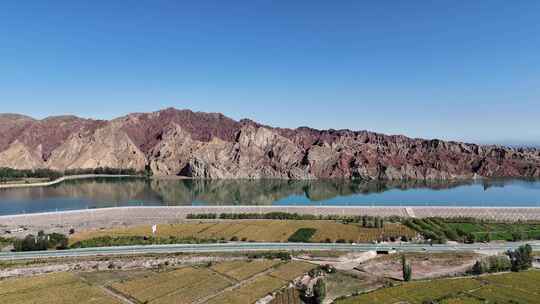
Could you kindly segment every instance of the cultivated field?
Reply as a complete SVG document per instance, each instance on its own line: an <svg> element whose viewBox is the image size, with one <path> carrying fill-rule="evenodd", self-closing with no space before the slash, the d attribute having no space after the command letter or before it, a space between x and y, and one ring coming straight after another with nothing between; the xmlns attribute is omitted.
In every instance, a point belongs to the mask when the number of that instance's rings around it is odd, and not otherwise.
<svg viewBox="0 0 540 304"><path fill-rule="evenodd" d="M177 270L159 273L155 272L150 275L112 284L112 288L127 296L135 299L140 302L155 303L191 303L196 300L212 294L217 291L233 284L224 277L206 268L185 267Z"/></svg>
<svg viewBox="0 0 540 304"><path fill-rule="evenodd" d="M314 268L314 265L309 263L303 262L298 262L294 261L296 262L291 262L285 265L281 265L271 272L270 276L280 279L284 281L290 281L299 276L300 274L305 273Z"/></svg>
<svg viewBox="0 0 540 304"><path fill-rule="evenodd" d="M219 263L177 268L163 268L155 270L134 270L128 271L116 270L89 272L59 273L4 280L0 280L0 303L21 304L41 304L50 303L71 304L88 303L113 304L125 302L159 304L215 303L247 304L252 303L272 292L288 285L289 281L302 275L317 266L302 262L261 259L254 260L228 261Z"/></svg>
<svg viewBox="0 0 540 304"><path fill-rule="evenodd" d="M259 276L252 280L234 289L228 291L220 295L209 300L207 304L239 304L252 303L259 299L276 290L287 285L292 280L307 272L315 267L313 264L293 261L285 264L281 264L271 271Z"/></svg>
<svg viewBox="0 0 540 304"><path fill-rule="evenodd" d="M509 241L525 239L540 239L540 222L522 223L506 223L484 222L482 223L448 223L449 226L456 229L460 229L465 232L474 234L477 239L485 239L489 233L489 239L494 240L505 240Z"/></svg>
<svg viewBox="0 0 540 304"><path fill-rule="evenodd" d="M213 265L211 269L217 272L232 278L236 280L241 281L246 279L256 274L264 271L276 265L282 263L277 260L255 260L247 262L243 260L224 262Z"/></svg>
<svg viewBox="0 0 540 304"><path fill-rule="evenodd" d="M49 232L58 232L66 234L72 228L78 231L89 229L111 228L123 226L151 225L157 223L175 223L186 218L187 214L230 213L261 213L278 212L320 215L378 216L383 217L396 216L406 218L411 217L410 210L417 218L434 217L454 218L467 217L497 221L517 221L540 220L540 208L516 208L452 207L412 207L408 208L395 206L384 207L358 206L169 206L165 207L125 207L94 209L46 213L0 216L0 221L6 230L12 230L23 226L29 230L22 233L10 236L22 237L29 233L37 233L40 229Z"/></svg>
<svg viewBox="0 0 540 304"><path fill-rule="evenodd" d="M401 302L406 302L412 304L418 304L427 303L430 301L436 301L447 304L492 303L524 303L531 304L540 303L540 271L527 271L529 272L500 274L490 275L472 278L444 279L438 280L406 283L397 287L386 288L358 296L338 301L339 304L357 304L372 303L389 304Z"/></svg>
<svg viewBox="0 0 540 304"><path fill-rule="evenodd" d="M384 228L365 228L358 224L344 224L336 221L318 220L221 220L217 221L192 221L183 223L158 225L157 237L166 237L212 239L265 242L286 242L291 235L301 228L312 228L316 231L309 241L320 242L343 240L349 242L369 242L380 238L406 236L411 237L416 234L413 230L398 223L385 223ZM81 240L104 236L146 236L151 235L151 226L144 226L85 231L77 233L70 237L70 242L74 243Z"/></svg>
<svg viewBox="0 0 540 304"><path fill-rule="evenodd" d="M327 297L330 299L335 299L341 296L355 294L367 290L371 290L382 287L385 280L362 272L354 271L338 271L328 275L325 279L327 288Z"/></svg>
<svg viewBox="0 0 540 304"><path fill-rule="evenodd" d="M276 260L253 260L251 261L232 261L219 263L206 267L186 267L170 271L160 272L154 272L137 277L119 281L110 285L112 289L120 293L126 297L142 303L178 304L187 303L228 303L237 304L251 303L286 285L288 281L300 276L316 266L311 264L299 262L284 262Z"/></svg>
<svg viewBox="0 0 540 304"><path fill-rule="evenodd" d="M89 285L72 273L58 273L54 274L0 281L0 303L21 304L37 304L56 303L61 304L84 303L115 304L122 303L115 298L108 295L100 288Z"/></svg>

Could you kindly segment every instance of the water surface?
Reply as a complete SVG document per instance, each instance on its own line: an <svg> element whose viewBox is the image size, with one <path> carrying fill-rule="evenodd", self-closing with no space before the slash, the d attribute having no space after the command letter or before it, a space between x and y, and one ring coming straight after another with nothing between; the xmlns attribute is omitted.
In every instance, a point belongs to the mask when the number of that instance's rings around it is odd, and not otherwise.
<svg viewBox="0 0 540 304"><path fill-rule="evenodd" d="M406 206L533 206L540 207L540 180L506 179L496 179L469 181L442 181L374 182L343 180L293 181L283 180L174 180L131 178L98 178L92 179L67 181L50 187L7 189L0 189L0 215L13 214L121 206L158 205L362 205L385 206L396 205Z"/></svg>

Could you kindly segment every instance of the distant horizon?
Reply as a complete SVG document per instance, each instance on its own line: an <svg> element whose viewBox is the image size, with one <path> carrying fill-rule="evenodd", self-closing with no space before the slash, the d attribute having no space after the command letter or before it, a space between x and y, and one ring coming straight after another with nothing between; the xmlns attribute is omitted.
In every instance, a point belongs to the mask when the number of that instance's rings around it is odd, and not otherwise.
<svg viewBox="0 0 540 304"><path fill-rule="evenodd" d="M38 118L64 113L90 118L109 119L133 112L148 112L170 107L222 113L236 120L246 117L267 125L291 128L305 125L319 129L370 130L385 134L401 134L416 138L432 138L485 144L524 145L540 145L540 34L540 1L525 0L516 3L500 0L441 2L351 1L237 1L233 3L220 1L184 2L166 0L97 2L88 3L60 0L40 3L3 1L0 5L0 80L1 111L24 114Z"/></svg>
<svg viewBox="0 0 540 304"><path fill-rule="evenodd" d="M413 136L402 133L387 133L376 130L363 128L319 128L309 125L302 125L290 127L286 127L278 125L269 124L251 117L246 117L236 118L221 112L211 111L197 111L187 108L166 107L161 109L142 112L128 112L110 117L104 118L79 115L75 113L64 113L41 116L35 116L23 113L0 112L0 115L19 115L41 121L45 119L59 117L69 117L71 116L83 119L108 121L126 116L132 114L143 114L159 112L170 108L181 111L187 110L188 111L210 114L210 113L221 114L238 122L245 119L251 120L263 125L275 128L286 128L291 129L306 128L310 128L323 131L328 130L334 130L365 131L383 134L393 136L405 136L411 138L415 138L431 140L438 140L460 142L482 145L497 145L511 147L540 148L540 141L536 142L521 142L509 140L501 140L497 142L491 142L471 141L456 139L436 137L423 137Z"/></svg>

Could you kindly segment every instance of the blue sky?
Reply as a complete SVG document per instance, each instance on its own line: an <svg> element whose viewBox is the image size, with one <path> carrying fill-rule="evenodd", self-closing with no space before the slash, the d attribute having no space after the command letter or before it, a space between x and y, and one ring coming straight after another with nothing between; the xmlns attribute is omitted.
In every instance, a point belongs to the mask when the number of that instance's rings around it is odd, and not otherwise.
<svg viewBox="0 0 540 304"><path fill-rule="evenodd" d="M111 118L131 112L153 111L170 106L210 112L221 112L236 119L248 117L267 124L284 127L311 126L319 128L367 129L381 132L419 137L451 139L491 143L540 143L540 1L289 1L162 1L158 0L116 1L5 1L0 1L0 112L17 112L40 118L50 115L69 114L97 118Z"/></svg>

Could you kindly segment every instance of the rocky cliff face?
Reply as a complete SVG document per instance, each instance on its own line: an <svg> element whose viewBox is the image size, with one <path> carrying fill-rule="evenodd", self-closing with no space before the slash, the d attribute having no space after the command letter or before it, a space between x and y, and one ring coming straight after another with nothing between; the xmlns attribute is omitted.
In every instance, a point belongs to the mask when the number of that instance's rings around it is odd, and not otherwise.
<svg viewBox="0 0 540 304"><path fill-rule="evenodd" d="M55 117L39 120L23 116L8 114L0 115L0 167L9 167L22 169L49 168L57 170L101 167L149 169L157 176L180 176L200 178L279 178L288 179L353 178L390 180L411 179L425 180L500 176L519 177L540 177L540 150L509 148L432 140L414 139L403 136L390 136L366 131L332 130L317 130L308 128L286 129L268 127L249 120L235 121L220 114L194 112L186 110L167 109L159 112L132 114L109 121L88 120L70 116Z"/></svg>

